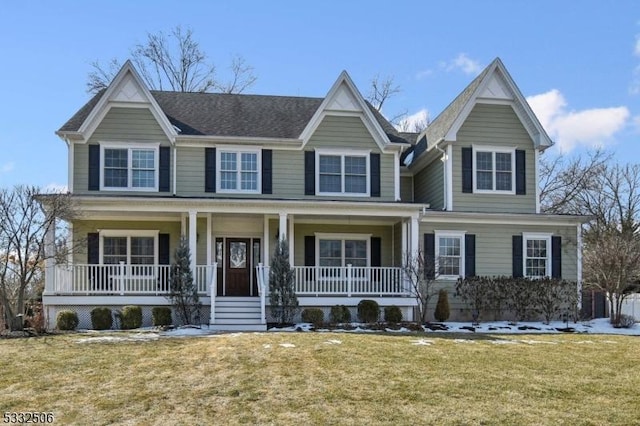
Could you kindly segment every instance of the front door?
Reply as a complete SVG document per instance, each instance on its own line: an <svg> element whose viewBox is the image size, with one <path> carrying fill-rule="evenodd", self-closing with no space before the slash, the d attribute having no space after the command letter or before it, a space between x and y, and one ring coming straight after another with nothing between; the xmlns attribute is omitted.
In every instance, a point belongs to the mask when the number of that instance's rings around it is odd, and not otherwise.
<svg viewBox="0 0 640 426"><path fill-rule="evenodd" d="M250 239L236 238L226 238L226 254L225 258L226 274L226 287L225 296L251 296L251 274Z"/></svg>

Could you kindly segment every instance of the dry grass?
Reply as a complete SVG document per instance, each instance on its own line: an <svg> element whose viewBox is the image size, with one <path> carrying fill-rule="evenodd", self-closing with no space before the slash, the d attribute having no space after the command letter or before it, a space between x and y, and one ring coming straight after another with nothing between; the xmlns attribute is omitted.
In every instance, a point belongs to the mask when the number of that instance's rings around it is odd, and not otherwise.
<svg viewBox="0 0 640 426"><path fill-rule="evenodd" d="M463 336L474 340L460 341L460 335L371 335L335 333L264 333L256 334L231 334L199 338L164 338L147 342L78 343L84 334L25 339L0 340L0 358L2 362L0 411L53 411L59 424L502 424L640 424L639 370L640 339L633 337L582 335L508 336Z"/></svg>

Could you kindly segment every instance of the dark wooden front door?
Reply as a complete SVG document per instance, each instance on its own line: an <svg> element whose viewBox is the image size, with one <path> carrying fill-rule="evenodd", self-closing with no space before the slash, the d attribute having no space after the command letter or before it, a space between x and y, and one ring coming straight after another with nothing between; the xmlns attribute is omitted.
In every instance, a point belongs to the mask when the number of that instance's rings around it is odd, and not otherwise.
<svg viewBox="0 0 640 426"><path fill-rule="evenodd" d="M251 274L251 252L250 239L234 238L226 238L226 245L225 261L226 273L226 287L225 296L250 296Z"/></svg>

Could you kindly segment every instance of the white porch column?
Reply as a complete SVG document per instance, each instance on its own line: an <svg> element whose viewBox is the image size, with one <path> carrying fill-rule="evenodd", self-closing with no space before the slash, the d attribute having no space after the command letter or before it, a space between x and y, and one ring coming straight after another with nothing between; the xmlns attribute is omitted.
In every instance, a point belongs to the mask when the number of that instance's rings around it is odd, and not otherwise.
<svg viewBox="0 0 640 426"><path fill-rule="evenodd" d="M282 240L287 238L287 213L285 213L281 212L280 214L279 212L279 240Z"/></svg>
<svg viewBox="0 0 640 426"><path fill-rule="evenodd" d="M183 213L181 216L181 237L185 236L186 237L187 230L186 225L187 227L187 215Z"/></svg>
<svg viewBox="0 0 640 426"><path fill-rule="evenodd" d="M51 221L50 226L46 229L44 245L45 263L45 293L53 292L55 288L55 240L56 236L55 235L56 220L54 217Z"/></svg>
<svg viewBox="0 0 640 426"><path fill-rule="evenodd" d="M264 215L263 234L263 243L262 241L263 252L262 261L263 265L268 266L270 265L270 248L269 246L270 242L269 221L269 217L266 215Z"/></svg>
<svg viewBox="0 0 640 426"><path fill-rule="evenodd" d="M207 250L206 265L212 265L213 254L212 233L212 213L207 213L207 222L206 249Z"/></svg>
<svg viewBox="0 0 640 426"><path fill-rule="evenodd" d="M188 228L189 232L188 241L189 247L191 254L191 269L195 277L196 261L197 255L196 251L197 245L197 212L194 210L190 210L188 214L189 220L189 224Z"/></svg>
<svg viewBox="0 0 640 426"><path fill-rule="evenodd" d="M408 245L407 240L408 242L407 221L404 219L402 219L401 224L401 261L404 262L405 258L409 252Z"/></svg>
<svg viewBox="0 0 640 426"><path fill-rule="evenodd" d="M289 227L288 232L289 240L288 238L289 248L289 262L292 267L294 264L294 215L290 215L289 218Z"/></svg>
<svg viewBox="0 0 640 426"><path fill-rule="evenodd" d="M413 256L417 255L419 248L419 226L418 215L411 217L410 222L410 242L409 240L410 247L410 251Z"/></svg>

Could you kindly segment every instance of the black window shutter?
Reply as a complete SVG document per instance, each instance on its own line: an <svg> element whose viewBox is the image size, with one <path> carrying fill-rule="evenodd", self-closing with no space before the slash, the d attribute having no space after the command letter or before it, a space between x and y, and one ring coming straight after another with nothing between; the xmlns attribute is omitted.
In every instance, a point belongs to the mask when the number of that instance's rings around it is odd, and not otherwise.
<svg viewBox="0 0 640 426"><path fill-rule="evenodd" d="M305 167L305 195L315 195L315 151L305 151L304 163Z"/></svg>
<svg viewBox="0 0 640 426"><path fill-rule="evenodd" d="M88 155L89 155L88 168L88 190L93 191L99 190L100 174L100 145L88 145L89 150Z"/></svg>
<svg viewBox="0 0 640 426"><path fill-rule="evenodd" d="M305 266L315 266L315 236L304 236L304 258Z"/></svg>
<svg viewBox="0 0 640 426"><path fill-rule="evenodd" d="M162 265L166 265L170 264L170 234L160 233L158 236L158 262Z"/></svg>
<svg viewBox="0 0 640 426"><path fill-rule="evenodd" d="M526 156L526 152L523 150L515 150L515 165L516 171L515 175L516 179L516 195L526 195L526 161L525 163Z"/></svg>
<svg viewBox="0 0 640 426"><path fill-rule="evenodd" d="M370 172L371 170L370 179L370 183L371 197L381 197L381 187L380 164L380 153L370 153Z"/></svg>
<svg viewBox="0 0 640 426"><path fill-rule="evenodd" d="M523 237L520 235L513 235L512 238L512 267L513 277L523 277Z"/></svg>
<svg viewBox="0 0 640 426"><path fill-rule="evenodd" d="M472 277L476 275L476 270L475 272L476 264L476 239L474 234L465 234L465 277Z"/></svg>
<svg viewBox="0 0 640 426"><path fill-rule="evenodd" d="M462 153L462 193L473 193L473 161L472 148L468 147L464 147L461 149Z"/></svg>
<svg viewBox="0 0 640 426"><path fill-rule="evenodd" d="M170 147L163 146L159 148L159 192L170 192Z"/></svg>
<svg viewBox="0 0 640 426"><path fill-rule="evenodd" d="M272 194L272 150L268 150L264 149L262 152L262 194Z"/></svg>
<svg viewBox="0 0 640 426"><path fill-rule="evenodd" d="M99 264L99 233L87 233L87 264Z"/></svg>
<svg viewBox="0 0 640 426"><path fill-rule="evenodd" d="M552 236L551 241L551 259L552 257L551 266L551 276L554 278L562 278L562 251L561 236Z"/></svg>
<svg viewBox="0 0 640 426"><path fill-rule="evenodd" d="M371 237L371 248L370 246L371 254L371 267L382 267L382 262L381 237Z"/></svg>
<svg viewBox="0 0 640 426"><path fill-rule="evenodd" d="M205 192L216 192L216 148L205 148Z"/></svg>
<svg viewBox="0 0 640 426"><path fill-rule="evenodd" d="M431 233L424 233L424 261L425 277L429 279L435 278L435 234Z"/></svg>

